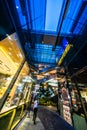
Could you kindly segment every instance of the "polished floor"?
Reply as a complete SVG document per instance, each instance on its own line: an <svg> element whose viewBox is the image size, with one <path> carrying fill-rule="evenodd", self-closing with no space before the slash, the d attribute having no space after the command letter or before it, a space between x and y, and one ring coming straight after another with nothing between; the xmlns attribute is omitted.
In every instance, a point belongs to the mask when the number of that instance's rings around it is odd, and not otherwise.
<svg viewBox="0 0 87 130"><path fill-rule="evenodd" d="M40 107L38 111L38 116L36 120L36 124L34 126L33 122L32 118L33 119L32 115L33 117L33 113L31 110L30 115L31 116L26 115L26 116L15 129L16 130L74 130L74 128L70 125L62 118L55 112L44 107Z"/></svg>
<svg viewBox="0 0 87 130"><path fill-rule="evenodd" d="M37 116L36 124L34 125L32 118L33 120L33 112L31 110L30 115L27 114L26 116L19 124L15 129L16 130L45 130L45 129L39 118Z"/></svg>

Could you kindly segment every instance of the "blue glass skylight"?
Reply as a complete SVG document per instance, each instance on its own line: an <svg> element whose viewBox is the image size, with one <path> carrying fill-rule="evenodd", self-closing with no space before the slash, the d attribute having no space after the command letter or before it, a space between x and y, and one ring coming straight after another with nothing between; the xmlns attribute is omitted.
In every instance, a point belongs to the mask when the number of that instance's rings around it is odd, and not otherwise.
<svg viewBox="0 0 87 130"><path fill-rule="evenodd" d="M18 0L14 0L15 2L15 7L17 11L19 17L20 23L21 28L24 29L28 30L28 27L31 32L47 34L52 34L57 35L58 33L58 32L65 8L66 2L65 0L55 0L55 3L54 0L24 0L26 1ZM86 0L70 0L66 13L65 18L64 17L63 22L60 35L64 36L67 35L79 34L79 36L82 32L86 24L87 16L86 18L87 10L87 5ZM23 2L25 3L22 3Z"/></svg>
<svg viewBox="0 0 87 130"><path fill-rule="evenodd" d="M55 3L54 0L47 0L46 13L46 17L45 26L45 30L50 31L57 31L57 28L59 20L62 7L63 1L64 0L55 0Z"/></svg>
<svg viewBox="0 0 87 130"><path fill-rule="evenodd" d="M86 18L87 14L87 5L86 5L80 18L75 28L73 33L76 34L80 33L78 34L82 33L83 30L85 26L86 23L87 25L87 16Z"/></svg>
<svg viewBox="0 0 87 130"><path fill-rule="evenodd" d="M69 4L66 16L63 22L62 28L61 31L62 36L64 34L72 34L73 32L72 33L71 29L73 25L76 21L76 19L77 17L82 4L82 0L70 0L70 4ZM78 21L77 20L77 22L78 22Z"/></svg>
<svg viewBox="0 0 87 130"><path fill-rule="evenodd" d="M25 16L23 15L21 7L20 2L19 0L15 0L15 7L18 13L19 18L20 22L20 25L18 25L24 28L22 29L27 29L26 20Z"/></svg>
<svg viewBox="0 0 87 130"><path fill-rule="evenodd" d="M45 5L46 1L47 0L30 0L30 7L31 13L30 11L31 15L32 26L32 30L44 30L45 24L45 10L46 6L45 8L46 3Z"/></svg>
<svg viewBox="0 0 87 130"><path fill-rule="evenodd" d="M42 63L55 64L55 66L57 62L56 61L56 57L58 57L58 61L63 53L63 50L61 46L56 46L56 47L55 51L52 51L53 45L41 44L35 44L35 49L31 49L31 46L30 48L29 43L27 43L25 47L26 50L28 54L27 54L31 59L32 61L38 63Z"/></svg>
<svg viewBox="0 0 87 130"><path fill-rule="evenodd" d="M80 41L78 45L77 44L76 40L73 40L73 38L77 38L80 36L74 36L77 35L82 35L83 32L85 27L87 26L87 0L11 0L7 0L9 14L13 17L12 21L19 36L19 38L22 43L22 45L25 45L25 47L28 59L31 64L33 63L52 64L54 65L57 64L61 57L67 45L69 39L69 43L78 46L80 45ZM67 9L66 8L66 3L69 1ZM55 39L58 38L58 41ZM60 45L61 46L56 46L56 45ZM73 43L70 42L73 41ZM73 47L72 51L74 49ZM52 39L51 37L52 35Z"/></svg>

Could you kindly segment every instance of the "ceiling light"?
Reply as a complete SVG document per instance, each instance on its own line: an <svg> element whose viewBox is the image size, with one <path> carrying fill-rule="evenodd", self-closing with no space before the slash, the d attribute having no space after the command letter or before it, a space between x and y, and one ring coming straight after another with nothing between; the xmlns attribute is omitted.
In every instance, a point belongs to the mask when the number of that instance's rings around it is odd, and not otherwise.
<svg viewBox="0 0 87 130"><path fill-rule="evenodd" d="M47 75L46 76L50 74L46 73L43 75Z"/></svg>
<svg viewBox="0 0 87 130"><path fill-rule="evenodd" d="M59 69L61 67L56 66L55 69Z"/></svg>
<svg viewBox="0 0 87 130"><path fill-rule="evenodd" d="M13 78L9 77L5 80L9 81Z"/></svg>
<svg viewBox="0 0 87 130"><path fill-rule="evenodd" d="M16 65L19 65L19 63L15 62Z"/></svg>
<svg viewBox="0 0 87 130"><path fill-rule="evenodd" d="M12 55L10 51L8 54L11 55Z"/></svg>
<svg viewBox="0 0 87 130"><path fill-rule="evenodd" d="M10 36L7 34L6 35L10 41L11 40L12 40Z"/></svg>
<svg viewBox="0 0 87 130"><path fill-rule="evenodd" d="M22 54L20 52L19 57L22 58Z"/></svg>
<svg viewBox="0 0 87 130"><path fill-rule="evenodd" d="M11 46L10 48L9 46L9 50L12 50Z"/></svg>
<svg viewBox="0 0 87 130"><path fill-rule="evenodd" d="M16 6L17 9L20 7Z"/></svg>
<svg viewBox="0 0 87 130"><path fill-rule="evenodd" d="M58 87L58 84L54 83L47 83L52 86Z"/></svg>

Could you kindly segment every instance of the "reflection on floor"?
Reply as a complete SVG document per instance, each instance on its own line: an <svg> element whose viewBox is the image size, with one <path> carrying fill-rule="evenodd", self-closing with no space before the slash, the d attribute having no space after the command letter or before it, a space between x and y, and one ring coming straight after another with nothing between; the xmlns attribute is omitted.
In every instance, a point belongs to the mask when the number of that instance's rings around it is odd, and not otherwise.
<svg viewBox="0 0 87 130"><path fill-rule="evenodd" d="M47 107L40 107L38 113L38 115L40 119L44 126L45 130L76 130L62 118L55 112L53 110L49 110L45 108Z"/></svg>
<svg viewBox="0 0 87 130"><path fill-rule="evenodd" d="M30 116L28 115L22 120L17 128L14 129L17 130L76 130L62 118L55 112L51 110L47 109L49 108L43 107L39 107L38 114L38 116L36 120L36 124L34 126L33 122L32 118L33 120L33 113L31 110L30 115Z"/></svg>
<svg viewBox="0 0 87 130"><path fill-rule="evenodd" d="M38 117L37 117L35 126L33 123L33 119L32 121L33 117L33 113L31 112L30 111L30 116L28 115L22 120L17 128L14 129L17 130L45 130L43 125Z"/></svg>

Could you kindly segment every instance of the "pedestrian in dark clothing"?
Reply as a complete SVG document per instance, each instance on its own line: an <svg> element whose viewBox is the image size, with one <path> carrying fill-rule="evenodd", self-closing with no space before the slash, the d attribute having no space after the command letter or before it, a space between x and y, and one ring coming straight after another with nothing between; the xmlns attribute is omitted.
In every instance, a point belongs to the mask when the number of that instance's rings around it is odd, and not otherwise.
<svg viewBox="0 0 87 130"><path fill-rule="evenodd" d="M34 99L33 112L33 118L34 124L36 124L36 120L38 108L38 100L36 96Z"/></svg>

